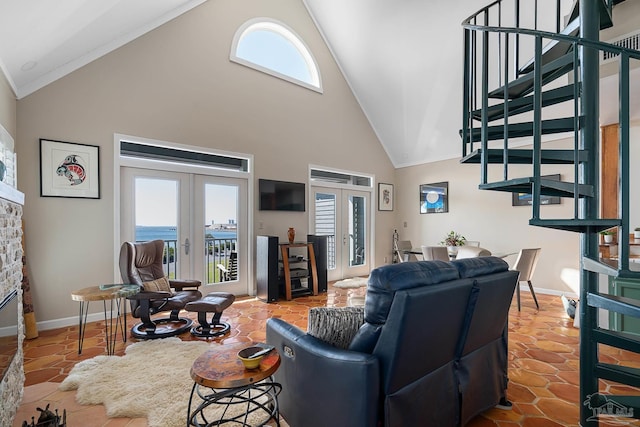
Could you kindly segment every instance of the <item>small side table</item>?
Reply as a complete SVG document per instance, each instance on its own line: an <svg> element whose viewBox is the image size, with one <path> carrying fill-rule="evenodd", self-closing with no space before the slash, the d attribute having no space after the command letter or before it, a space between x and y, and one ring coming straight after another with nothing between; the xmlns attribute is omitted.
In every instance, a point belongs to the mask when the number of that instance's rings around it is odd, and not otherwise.
<svg viewBox="0 0 640 427"><path fill-rule="evenodd" d="M277 397L281 390L281 385L273 381L272 376L280 365L280 356L275 348L265 356L257 369L247 370L237 356L239 350L251 346L250 342L243 344L208 350L193 363L190 374L194 382L189 402L187 417L187 426L206 427L229 424L246 427L255 427L250 417L264 417L257 425L262 426L272 420L279 426L279 410ZM196 396L203 401L192 411L192 404ZM216 409L214 414L212 408Z"/></svg>
<svg viewBox="0 0 640 427"><path fill-rule="evenodd" d="M79 319L78 354L81 354L86 328L88 309L90 301L102 301L104 313L105 325L106 351L109 356L114 354L118 328L122 329L123 342L126 342L126 303L124 306L122 324L120 318L120 310L123 299L139 292L140 286L133 284L113 284L109 285L92 286L80 289L71 293L72 300L80 302ZM114 325L114 304L115 302L116 316ZM107 310L107 301L110 301L109 308Z"/></svg>

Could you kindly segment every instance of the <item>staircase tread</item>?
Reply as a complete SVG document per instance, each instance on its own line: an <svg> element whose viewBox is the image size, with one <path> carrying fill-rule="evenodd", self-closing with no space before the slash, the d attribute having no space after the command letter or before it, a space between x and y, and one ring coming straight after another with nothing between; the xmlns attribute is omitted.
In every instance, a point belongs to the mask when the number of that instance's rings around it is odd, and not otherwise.
<svg viewBox="0 0 640 427"><path fill-rule="evenodd" d="M553 89L542 93L542 107L553 105L574 99L574 84L568 85ZM507 102L509 116L513 116L533 110L533 95L512 99ZM504 118L504 103L493 105L487 108L488 121L492 121ZM472 112L473 119L481 120L482 109L477 109Z"/></svg>
<svg viewBox="0 0 640 427"><path fill-rule="evenodd" d="M541 132L543 135L570 132L574 132L574 117L559 118L540 121L541 127ZM514 138L528 137L533 135L533 122L508 123L508 138ZM503 139L504 135L504 125L487 126L489 140L494 140ZM469 136L471 140L466 142L479 142L481 139L481 128L473 128Z"/></svg>
<svg viewBox="0 0 640 427"><path fill-rule="evenodd" d="M640 352L640 336L636 334L620 331L611 330L598 327L592 331L600 337L599 342L603 342L616 347L617 348L622 348L629 351Z"/></svg>
<svg viewBox="0 0 640 427"><path fill-rule="evenodd" d="M502 191L516 193L532 193L532 185L535 181L534 177L521 177L479 185L479 189L487 190ZM555 179L540 177L541 191L541 195L556 197L574 197L573 191L574 187L574 183ZM581 196L593 197L593 186L585 184L579 184L578 189Z"/></svg>
<svg viewBox="0 0 640 427"><path fill-rule="evenodd" d="M600 18L600 30L612 27L613 25L612 17L608 10L606 6L605 1L598 1L599 6ZM569 19L571 21L579 17L579 1L575 1L570 14ZM625 0L613 0L613 5L620 3Z"/></svg>
<svg viewBox="0 0 640 427"><path fill-rule="evenodd" d="M541 164L574 164L574 150L564 149L543 149L541 152ZM516 149L510 148L507 155L509 164L533 164L533 149ZM488 158L487 161L491 164L500 164L504 163L504 149L487 149ZM481 162L482 149L476 149L461 159L460 163L476 164ZM578 155L578 162L583 162L588 160L588 150L579 150Z"/></svg>
<svg viewBox="0 0 640 427"><path fill-rule="evenodd" d="M619 313L636 317L640 317L640 300L622 296L603 293L598 294L589 294L587 299L589 306L593 307L602 308Z"/></svg>
<svg viewBox="0 0 640 427"><path fill-rule="evenodd" d="M576 219L572 218L568 219L535 219L533 218L529 220L529 225L581 233L596 233L612 227L621 225L621 220L617 219Z"/></svg>
<svg viewBox="0 0 640 427"><path fill-rule="evenodd" d="M636 368L622 365L616 365L600 362L596 362L594 367L595 375L598 378L605 379L636 387L640 385L640 368Z"/></svg>
<svg viewBox="0 0 640 427"><path fill-rule="evenodd" d="M571 52L542 66L542 87L573 69L574 54ZM509 98L515 98L527 95L533 91L534 81L534 72L524 74L516 79L511 81L507 85ZM488 96L491 98L503 98L504 90L504 86L489 92Z"/></svg>
<svg viewBox="0 0 640 427"><path fill-rule="evenodd" d="M572 44L562 41L553 39L542 48L542 61L544 65L564 55L570 51ZM580 29L579 19L574 17L560 33L561 34L571 36L577 36ZM521 74L533 71L533 64L534 60L533 58L522 66L519 71Z"/></svg>
<svg viewBox="0 0 640 427"><path fill-rule="evenodd" d="M596 269L606 275L624 278L640 279L640 263L632 262L628 263L628 269L619 269L618 258L602 258L594 259L583 255L583 263L588 271L596 271Z"/></svg>

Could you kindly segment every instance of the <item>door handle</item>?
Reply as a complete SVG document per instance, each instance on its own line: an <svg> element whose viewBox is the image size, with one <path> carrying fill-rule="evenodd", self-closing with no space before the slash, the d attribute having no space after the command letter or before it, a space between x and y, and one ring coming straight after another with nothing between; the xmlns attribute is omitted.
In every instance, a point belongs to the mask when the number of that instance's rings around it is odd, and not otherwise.
<svg viewBox="0 0 640 427"><path fill-rule="evenodd" d="M186 237L185 242L182 246L184 246L185 250L185 255L189 255L190 243L188 237L187 239Z"/></svg>

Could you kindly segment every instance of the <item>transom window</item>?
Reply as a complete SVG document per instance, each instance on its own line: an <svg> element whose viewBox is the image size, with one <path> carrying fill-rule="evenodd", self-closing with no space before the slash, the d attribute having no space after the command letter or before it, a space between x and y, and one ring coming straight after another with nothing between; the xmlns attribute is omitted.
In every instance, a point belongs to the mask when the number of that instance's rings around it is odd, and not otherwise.
<svg viewBox="0 0 640 427"><path fill-rule="evenodd" d="M283 23L267 18L254 18L244 23L236 32L232 45L230 59L235 62L322 93L320 74L315 60L307 46L297 34Z"/></svg>

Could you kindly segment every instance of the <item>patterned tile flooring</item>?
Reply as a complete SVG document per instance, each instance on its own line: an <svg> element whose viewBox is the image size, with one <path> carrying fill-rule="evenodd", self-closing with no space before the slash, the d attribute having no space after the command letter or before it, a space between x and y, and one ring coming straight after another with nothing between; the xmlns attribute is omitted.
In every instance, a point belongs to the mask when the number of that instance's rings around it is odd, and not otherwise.
<svg viewBox="0 0 640 427"><path fill-rule="evenodd" d="M516 304L512 305L509 323L509 378L508 398L513 402L513 410L492 409L476 417L468 425L473 427L496 426L525 426L530 427L577 426L579 417L579 375L578 330L572 326L573 322L566 314L558 296L538 295L541 309L537 311L528 291L523 293L522 311L518 312ZM75 403L75 392L59 392L56 387L78 361L104 354L104 339L103 322L93 322L87 328L82 355L77 354L77 326L39 332L39 338L25 341L25 394L14 423L16 427L37 414L36 407L51 402L51 408L67 408L68 427L142 427L147 425L146 419L107 418L103 406L82 406ZM348 290L330 287L328 292L317 296L303 297L271 304L248 298L238 300L224 312L223 318L232 324L232 333L218 341L222 344L265 340L265 321L271 317L280 317L306 330L308 308L318 306L345 306L348 302ZM628 366L640 367L640 356L607 347L601 347L601 359L610 363L624 362ZM637 389L602 382L600 392L624 390L628 393L637 394ZM119 341L116 346L116 354L122 355L126 344ZM187 333L180 337L185 340L196 339ZM630 420L627 425L639 425Z"/></svg>

